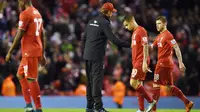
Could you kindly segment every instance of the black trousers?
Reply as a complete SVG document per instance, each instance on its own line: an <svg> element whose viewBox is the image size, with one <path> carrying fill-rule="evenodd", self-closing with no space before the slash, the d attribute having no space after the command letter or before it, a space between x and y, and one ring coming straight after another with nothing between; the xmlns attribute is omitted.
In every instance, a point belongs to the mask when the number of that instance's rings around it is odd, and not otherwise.
<svg viewBox="0 0 200 112"><path fill-rule="evenodd" d="M98 61L94 60L96 61L90 60L85 60L86 67L87 81L87 108L89 109L96 108L94 109L98 110L103 107L102 98L101 89L102 91L103 79L104 75L103 66L103 61Z"/></svg>

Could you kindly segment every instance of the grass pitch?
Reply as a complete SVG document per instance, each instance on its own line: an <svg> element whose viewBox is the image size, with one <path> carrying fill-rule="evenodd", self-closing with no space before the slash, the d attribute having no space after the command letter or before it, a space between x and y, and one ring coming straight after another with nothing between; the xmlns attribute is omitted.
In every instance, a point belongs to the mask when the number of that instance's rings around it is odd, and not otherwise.
<svg viewBox="0 0 200 112"><path fill-rule="evenodd" d="M64 109L57 108L59 109L51 108L53 109L49 108L47 109L43 109L44 112L85 112L85 109L69 109L63 108ZM136 109L108 109L109 111L114 112L136 112ZM0 108L0 112L24 112L24 110L22 109L17 109L19 108L16 109L12 108L14 109L10 109L4 108L6 109ZM158 112L185 112L185 110L177 109L158 109ZM200 112L200 110L196 110L194 109L190 112Z"/></svg>

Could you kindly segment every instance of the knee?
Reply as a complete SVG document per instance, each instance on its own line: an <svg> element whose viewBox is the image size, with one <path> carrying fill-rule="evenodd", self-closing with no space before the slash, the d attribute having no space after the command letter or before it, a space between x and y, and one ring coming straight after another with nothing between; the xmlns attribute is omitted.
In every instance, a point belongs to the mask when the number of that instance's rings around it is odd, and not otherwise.
<svg viewBox="0 0 200 112"><path fill-rule="evenodd" d="M18 74L16 75L19 81L20 80L25 77L23 76Z"/></svg>
<svg viewBox="0 0 200 112"><path fill-rule="evenodd" d="M160 85L155 83L153 83L153 88L160 88Z"/></svg>
<svg viewBox="0 0 200 112"><path fill-rule="evenodd" d="M140 84L138 80L131 79L130 82L130 84L134 89L138 89L137 88L139 85Z"/></svg>
<svg viewBox="0 0 200 112"><path fill-rule="evenodd" d="M166 86L168 91L172 91L174 86L172 85L168 85Z"/></svg>
<svg viewBox="0 0 200 112"><path fill-rule="evenodd" d="M33 82L37 81L37 79L27 78L28 82Z"/></svg>

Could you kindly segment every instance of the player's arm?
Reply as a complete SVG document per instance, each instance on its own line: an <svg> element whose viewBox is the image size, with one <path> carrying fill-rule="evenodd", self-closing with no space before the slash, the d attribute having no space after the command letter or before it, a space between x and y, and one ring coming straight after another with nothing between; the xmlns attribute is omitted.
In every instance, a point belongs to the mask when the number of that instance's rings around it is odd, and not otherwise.
<svg viewBox="0 0 200 112"><path fill-rule="evenodd" d="M46 34L44 28L42 31L41 42L42 40L43 52L43 56L45 54L46 42Z"/></svg>
<svg viewBox="0 0 200 112"><path fill-rule="evenodd" d="M145 73L149 71L150 72L151 72L150 68L149 68L147 63L149 54L149 49L148 44L143 44L143 61L142 68L144 73L145 71Z"/></svg>
<svg viewBox="0 0 200 112"><path fill-rule="evenodd" d="M183 64L181 51L177 43L176 42L173 46L173 47L175 51L175 53L178 59L179 65L179 69L180 67L181 72L185 72L185 68L186 69L184 64Z"/></svg>
<svg viewBox="0 0 200 112"><path fill-rule="evenodd" d="M148 50L149 52L148 48L148 44L144 44L143 47L143 63L146 63L147 61L147 59L149 54Z"/></svg>
<svg viewBox="0 0 200 112"><path fill-rule="evenodd" d="M13 51L19 43L24 34L25 31L20 29L18 29L17 33L14 39L13 43L10 48L8 52L10 53L14 52Z"/></svg>
<svg viewBox="0 0 200 112"><path fill-rule="evenodd" d="M11 56L11 54L16 47L23 36L25 32L29 22L29 16L27 14L23 13L21 13L19 17L19 21L18 25L19 25L17 33L14 39L13 43L10 48L6 56L6 61L9 61Z"/></svg>
<svg viewBox="0 0 200 112"><path fill-rule="evenodd" d="M43 48L42 46L43 50L42 48L42 59L41 57L40 63L42 66L46 65L46 57L45 53L46 43L46 34L44 28L42 30L42 34L41 39Z"/></svg>
<svg viewBox="0 0 200 112"><path fill-rule="evenodd" d="M148 66L147 61L149 55L149 51L148 48L149 50L148 45L147 33L145 31L143 34L142 32L141 38L142 36L141 41L141 42L143 46L143 61L142 68L144 73L145 71L145 73L149 71L150 73L151 71Z"/></svg>
<svg viewBox="0 0 200 112"><path fill-rule="evenodd" d="M175 44L173 47L175 51L175 53L178 59L179 63L182 62L182 55L179 47L178 44Z"/></svg>
<svg viewBox="0 0 200 112"><path fill-rule="evenodd" d="M18 29L17 33L14 39L13 43L10 48L6 56L6 61L8 62L10 60L11 54L16 47L23 36L25 31L21 29Z"/></svg>
<svg viewBox="0 0 200 112"><path fill-rule="evenodd" d="M157 39L155 39L153 43L151 45L147 45L149 46L149 51L152 52L155 48L157 45Z"/></svg>

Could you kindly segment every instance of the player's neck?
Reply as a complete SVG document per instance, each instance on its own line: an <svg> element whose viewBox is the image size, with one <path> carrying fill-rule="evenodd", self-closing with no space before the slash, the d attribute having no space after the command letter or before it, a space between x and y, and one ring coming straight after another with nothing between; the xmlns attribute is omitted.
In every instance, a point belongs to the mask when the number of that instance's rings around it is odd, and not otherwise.
<svg viewBox="0 0 200 112"><path fill-rule="evenodd" d="M135 31L138 27L140 25L136 24L135 23L135 28L134 26L133 31Z"/></svg>
<svg viewBox="0 0 200 112"><path fill-rule="evenodd" d="M160 33L162 33L168 29L166 27L164 28L163 29Z"/></svg>
<svg viewBox="0 0 200 112"><path fill-rule="evenodd" d="M26 10L27 8L32 6L32 4L30 3L28 4L26 4L25 6Z"/></svg>

